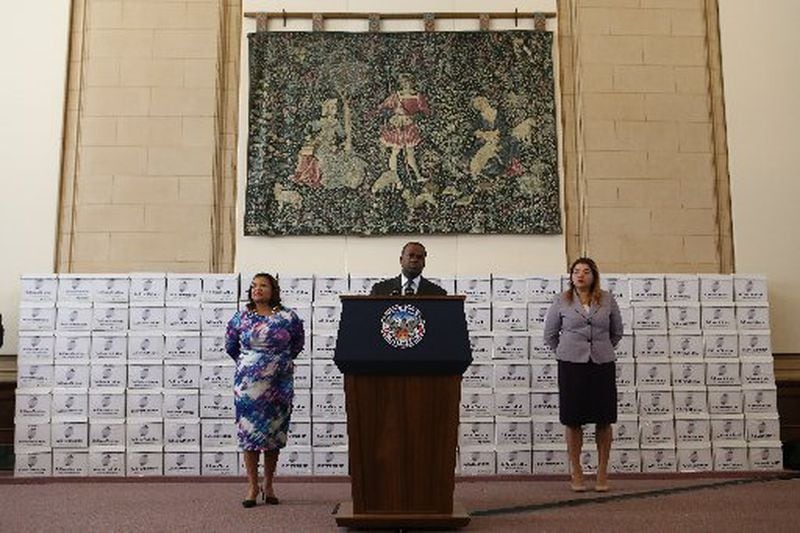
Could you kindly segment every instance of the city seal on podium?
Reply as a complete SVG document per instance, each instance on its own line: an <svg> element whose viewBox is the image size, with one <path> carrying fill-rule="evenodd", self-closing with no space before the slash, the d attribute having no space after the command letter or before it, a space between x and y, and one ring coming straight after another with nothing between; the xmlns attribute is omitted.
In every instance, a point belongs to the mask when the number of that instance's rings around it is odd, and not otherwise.
<svg viewBox="0 0 800 533"><path fill-rule="evenodd" d="M403 349L411 348L418 344L423 338L425 334L425 321L419 309L413 305L407 304L397 304L389 307L384 313L381 319L381 333L385 341L392 346L396 348Z"/></svg>

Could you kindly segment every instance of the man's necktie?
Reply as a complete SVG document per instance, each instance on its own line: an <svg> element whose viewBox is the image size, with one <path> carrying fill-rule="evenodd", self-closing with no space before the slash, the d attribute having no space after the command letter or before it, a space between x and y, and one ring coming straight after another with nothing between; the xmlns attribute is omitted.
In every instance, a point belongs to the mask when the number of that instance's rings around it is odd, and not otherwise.
<svg viewBox="0 0 800 533"><path fill-rule="evenodd" d="M408 280L404 288L404 295L413 295L415 294L412 280Z"/></svg>

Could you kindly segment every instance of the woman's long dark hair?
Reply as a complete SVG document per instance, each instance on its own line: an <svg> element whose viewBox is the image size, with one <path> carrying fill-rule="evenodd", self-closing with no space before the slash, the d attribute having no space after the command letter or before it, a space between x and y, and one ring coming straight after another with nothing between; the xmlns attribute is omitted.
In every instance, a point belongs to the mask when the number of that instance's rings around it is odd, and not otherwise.
<svg viewBox="0 0 800 533"><path fill-rule="evenodd" d="M281 309L280 287L275 277L268 273L261 272L254 275L253 280L257 278L263 278L267 280L271 287L271 296L268 304L273 310L277 311ZM252 281L251 283L251 287L248 288L247 294L248 298L247 309L251 311L255 310L256 305L252 297Z"/></svg>
<svg viewBox="0 0 800 533"><path fill-rule="evenodd" d="M588 266L592 273L593 277L593 281L589 289L590 297L591 301L596 304L600 303L602 292L600 286L600 277L599 270L596 264L591 258L585 257L580 257L573 262L569 269L570 278L569 283L570 288L565 295L570 304L573 300L573 296L576 291L572 281L572 274L576 266L580 264Z"/></svg>

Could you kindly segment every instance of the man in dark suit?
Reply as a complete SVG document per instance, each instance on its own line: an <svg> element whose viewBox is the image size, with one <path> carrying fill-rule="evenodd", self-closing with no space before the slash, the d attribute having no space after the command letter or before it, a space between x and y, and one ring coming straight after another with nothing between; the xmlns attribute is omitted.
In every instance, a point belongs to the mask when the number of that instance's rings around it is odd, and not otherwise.
<svg viewBox="0 0 800 533"><path fill-rule="evenodd" d="M425 263L427 253L423 245L418 242L408 242L403 247L400 258L401 275L376 283L371 290L371 295L380 295L384 296L393 295L446 295L447 293L444 289L421 276Z"/></svg>

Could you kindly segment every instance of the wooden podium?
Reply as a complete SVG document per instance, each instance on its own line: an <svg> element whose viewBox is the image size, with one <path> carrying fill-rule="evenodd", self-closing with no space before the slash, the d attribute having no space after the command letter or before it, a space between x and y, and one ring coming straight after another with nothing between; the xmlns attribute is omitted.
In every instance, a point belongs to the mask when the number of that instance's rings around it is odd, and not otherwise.
<svg viewBox="0 0 800 533"><path fill-rule="evenodd" d="M341 503L335 514L337 526L356 528L427 528L450 529L466 526L470 520L466 511L453 501L455 464L459 413L461 376L472 361L463 309L463 297L453 296L429 297L396 297L342 296L342 313L334 361L345 376L345 385L352 501Z"/></svg>

